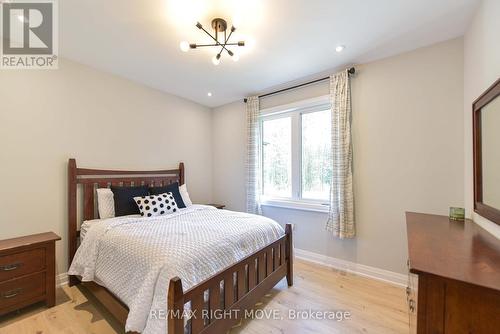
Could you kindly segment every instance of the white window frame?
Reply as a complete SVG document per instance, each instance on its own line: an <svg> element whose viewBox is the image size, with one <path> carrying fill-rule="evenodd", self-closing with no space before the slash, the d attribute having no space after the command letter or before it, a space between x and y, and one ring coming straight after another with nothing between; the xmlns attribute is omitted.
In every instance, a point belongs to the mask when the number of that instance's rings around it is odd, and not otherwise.
<svg viewBox="0 0 500 334"><path fill-rule="evenodd" d="M292 197L288 198L278 197L268 197L261 193L261 205L310 211L328 212L329 208L328 200L305 199L301 197L302 195L302 132L301 115L308 113L321 111L326 109L330 109L330 102L329 95L317 97L289 104L261 110L261 114L259 122L261 137L261 146L263 142L263 121L287 117L291 117L291 132L292 150L291 154L292 158L292 185ZM263 146L261 149L261 180L263 180ZM298 146L298 150L293 148Z"/></svg>

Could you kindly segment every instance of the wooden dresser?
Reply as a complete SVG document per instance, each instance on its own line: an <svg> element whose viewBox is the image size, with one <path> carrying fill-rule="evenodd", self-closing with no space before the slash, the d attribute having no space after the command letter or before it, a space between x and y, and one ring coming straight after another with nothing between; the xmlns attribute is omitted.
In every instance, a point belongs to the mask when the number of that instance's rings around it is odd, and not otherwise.
<svg viewBox="0 0 500 334"><path fill-rule="evenodd" d="M37 302L44 301L49 308L55 305L55 242L61 238L54 233L49 232L22 237L4 240L0 240L0 315L13 311Z"/></svg>
<svg viewBox="0 0 500 334"><path fill-rule="evenodd" d="M450 221L448 217L442 216L412 213L406 213L409 250L409 272L418 275L416 330L418 334L428 333L433 334L482 334L500 333L500 241L476 224L469 220L462 222Z"/></svg>

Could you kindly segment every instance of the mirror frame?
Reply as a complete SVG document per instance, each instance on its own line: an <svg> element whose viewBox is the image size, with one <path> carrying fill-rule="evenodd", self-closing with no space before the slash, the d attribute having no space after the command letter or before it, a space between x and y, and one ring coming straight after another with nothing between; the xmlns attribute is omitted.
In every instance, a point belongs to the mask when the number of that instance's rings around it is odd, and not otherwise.
<svg viewBox="0 0 500 334"><path fill-rule="evenodd" d="M496 98L500 96L500 78L495 83L484 92L473 104L473 133L474 185L474 211L483 217L499 225L500 225L500 208L494 208L483 203L483 186L482 163L482 140L481 117L481 110Z"/></svg>

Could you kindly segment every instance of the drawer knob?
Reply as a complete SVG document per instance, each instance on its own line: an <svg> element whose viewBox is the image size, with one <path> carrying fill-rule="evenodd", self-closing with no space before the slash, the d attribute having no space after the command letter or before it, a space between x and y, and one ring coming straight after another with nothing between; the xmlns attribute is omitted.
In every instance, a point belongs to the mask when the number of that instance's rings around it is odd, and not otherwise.
<svg viewBox="0 0 500 334"><path fill-rule="evenodd" d="M14 263L12 264L11 264L0 266L0 270L3 271L11 271L17 269L22 266L22 263Z"/></svg>
<svg viewBox="0 0 500 334"><path fill-rule="evenodd" d="M2 298L7 299L12 298L22 293L22 289L20 288L17 289L5 292L6 293L2 294Z"/></svg>

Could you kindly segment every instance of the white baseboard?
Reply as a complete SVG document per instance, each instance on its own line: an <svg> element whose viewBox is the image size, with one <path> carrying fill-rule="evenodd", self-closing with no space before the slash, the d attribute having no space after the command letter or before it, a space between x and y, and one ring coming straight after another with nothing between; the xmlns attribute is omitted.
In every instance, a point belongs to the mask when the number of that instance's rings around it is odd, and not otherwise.
<svg viewBox="0 0 500 334"><path fill-rule="evenodd" d="M348 272L369 278L378 280L404 287L407 287L408 277L405 275L373 267L352 262L331 257L295 248L294 249L294 253L297 258L310 262L336 269ZM63 273L56 276L56 285L59 286L67 285L69 280L67 273Z"/></svg>
<svg viewBox="0 0 500 334"><path fill-rule="evenodd" d="M390 271L373 267L352 262L331 257L295 248L294 249L294 253L297 258L310 262L336 269L348 272L369 278L379 280L399 286L406 287L408 283L408 276Z"/></svg>
<svg viewBox="0 0 500 334"><path fill-rule="evenodd" d="M69 279L67 273L63 273L56 276L56 286L58 287L63 286L68 284Z"/></svg>

